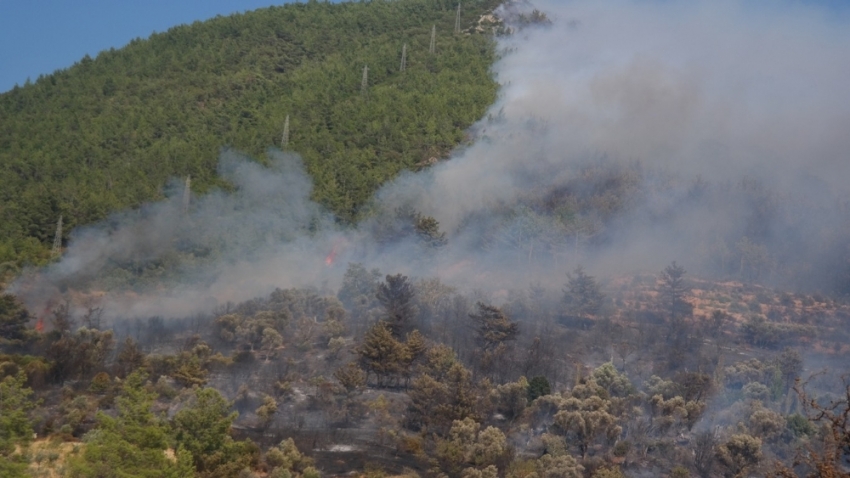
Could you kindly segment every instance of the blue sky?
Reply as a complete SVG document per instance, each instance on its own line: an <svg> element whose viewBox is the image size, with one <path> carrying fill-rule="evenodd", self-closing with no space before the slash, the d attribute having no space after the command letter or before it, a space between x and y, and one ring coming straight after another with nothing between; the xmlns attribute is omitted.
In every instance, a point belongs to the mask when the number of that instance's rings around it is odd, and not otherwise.
<svg viewBox="0 0 850 478"><path fill-rule="evenodd" d="M136 37L146 38L154 32L162 32L173 26L222 15L291 2L291 0L147 0L139 1L115 0L0 0L0 93L9 90L16 84L23 85L28 77L34 82L40 74L48 74L58 69L69 67L87 54L93 57L103 50L122 47Z"/></svg>
<svg viewBox="0 0 850 478"><path fill-rule="evenodd" d="M70 66L87 54L94 57L101 51L112 47L120 48L136 37L147 38L152 32L162 32L173 26L222 15L291 2L293 0L145 0L136 2L125 0L0 0L0 93L9 90L17 83L21 85L29 78L34 81L42 74L48 74L58 69ZM790 0L826 6L835 13L846 13L850 0Z"/></svg>

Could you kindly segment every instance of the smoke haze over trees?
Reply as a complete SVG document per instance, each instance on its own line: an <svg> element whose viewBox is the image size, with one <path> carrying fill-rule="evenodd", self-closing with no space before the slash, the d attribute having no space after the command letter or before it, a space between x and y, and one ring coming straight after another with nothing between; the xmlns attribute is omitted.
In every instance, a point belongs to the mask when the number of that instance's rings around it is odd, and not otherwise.
<svg viewBox="0 0 850 478"><path fill-rule="evenodd" d="M379 67L350 62L345 100L314 103L383 115L394 108L425 117L442 90L432 90L424 103L396 101L397 90L413 92L440 74L475 92L478 105L492 86L471 72L488 61L499 95L475 124L464 124L459 101L445 103L453 137L450 157L429 155L436 133L427 119L407 132L373 121L362 130L327 124L280 139L287 111L276 112L281 127L244 148L248 155L269 148L261 161L232 150L220 153L216 173L197 194L179 177L162 192L165 198L72 230L59 258L44 267L24 270L0 303L0 333L9 354L0 356L1 382L19 397L38 389L52 404L32 427L87 443L71 464L83 474L106 461L109 434L128 426L128 409L156 433L153 442L120 445L169 457L168 468L193 467L200 477L256 473L289 477L380 468L423 476L484 477L669 475L734 476L840 469L846 460L847 364L850 275L848 193L850 30L815 7L794 3L580 1L507 2L490 15L482 2L440 5L431 13L461 30L436 42L435 54L455 59L434 70L422 59L433 25L424 17ZM422 2L358 3L360 9L422 7ZM353 168L373 186L349 189L345 168ZM80 397L46 393L66 380ZM215 429L204 443L191 437L204 427ZM1 450L0 459L19 466L16 454ZM348 157L328 145L338 140L347 145ZM401 151L390 170L380 162ZM807 459L801 467L784 469L800 456ZM828 372L795 382L825 365ZM312 3L292 8L332 9Z"/></svg>
<svg viewBox="0 0 850 478"><path fill-rule="evenodd" d="M178 26L145 40L137 39L118 51L113 49L0 95L0 198L4 205L0 213L0 275L25 263L46 263L59 216L65 216L64 244L73 228L104 219L112 212L169 197L168 178L191 176L195 195L228 186L216 172L221 148L238 150L264 164L267 148L280 145L285 128L287 149L299 152L315 186L311 197L345 221L352 221L377 188L400 171L435 158L444 158L464 137L466 128L479 119L495 98L496 85L487 72L493 57L492 43L485 34L452 36L455 2L422 0L411 2L332 3L322 2L297 3ZM474 25L480 15L498 4L493 0L469 1L462 14L464 23ZM360 72L366 64L371 71L368 100L360 97ZM408 54L405 72L397 71L404 43ZM432 27L437 31L434 54L428 52Z"/></svg>
<svg viewBox="0 0 850 478"><path fill-rule="evenodd" d="M102 265L133 261L135 273L172 276L178 296L191 293L193 306L186 308L168 298L158 305L173 303L182 314L200 305L199 296L238 301L274 287L339 281L343 268L325 266L326 256L339 265L350 262L495 289L561 276L563 268L579 265L608 274L657 270L676 259L694 274L840 293L850 292L850 264L847 257L846 164L848 113L844 90L849 74L846 31L822 18L816 9L789 4L746 8L733 2L699 3L670 7L622 2L617 13L585 1L539 5L555 23L498 38L499 59L492 72L502 86L498 101L472 130L475 141L444 161L419 172L408 172L382 188L364 208L357 228L339 228L311 199L315 194L309 183L322 182L301 172L298 159L272 159L269 170L241 162L227 152L218 169L237 189L196 199L187 222L174 219L177 210L164 203L111 219L108 224L75 232L63 260L49 269L48 275L75 282L82 270L99 271ZM505 6L499 14L521 26L524 18L516 6ZM115 284L140 283L126 277ZM373 88L369 102L381 99ZM189 260L166 261L185 254Z"/></svg>

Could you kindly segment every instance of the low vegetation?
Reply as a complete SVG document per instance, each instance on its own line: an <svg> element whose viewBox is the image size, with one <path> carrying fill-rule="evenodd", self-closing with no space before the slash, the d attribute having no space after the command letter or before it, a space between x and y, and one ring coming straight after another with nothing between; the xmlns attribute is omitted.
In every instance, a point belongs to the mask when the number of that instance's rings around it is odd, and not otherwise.
<svg viewBox="0 0 850 478"><path fill-rule="evenodd" d="M821 303L806 295L790 302L781 294L764 288L691 280L681 265L673 263L652 280L638 278L601 284L581 268L564 275L563 288L510 291L507 296L466 295L435 280L386 275L352 263L337 295L308 289L277 290L269 296L225 307L213 315L186 319L124 321L102 328L57 307L42 332L19 322L28 313L10 296L1 318L5 355L0 356L3 476L102 476L112 469L143 477L154 463L157 476L312 476L350 472L461 476L627 476L638 469L674 476L815 476L818 470L841 470L847 431L846 383L805 367L798 349L817 350L824 365L847 360L840 336L794 333L775 341L773 327L797 325L811 308L816 307L822 332L840 327L850 307L840 302ZM759 296L770 317L731 313L718 296Z"/></svg>

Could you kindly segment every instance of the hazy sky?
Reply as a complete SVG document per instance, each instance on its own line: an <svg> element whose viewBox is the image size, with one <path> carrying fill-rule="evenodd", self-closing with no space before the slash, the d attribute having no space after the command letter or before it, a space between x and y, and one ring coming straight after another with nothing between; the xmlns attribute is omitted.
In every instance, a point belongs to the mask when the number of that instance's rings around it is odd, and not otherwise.
<svg viewBox="0 0 850 478"><path fill-rule="evenodd" d="M109 0L0 0L0 92L5 92L16 84L23 85L28 77L34 82L40 74L49 74L56 70L70 66L87 54L94 57L101 51L114 47L120 48L136 37L146 38L154 32L162 32L176 25L238 12L291 2L291 0L147 0L137 2Z"/></svg>

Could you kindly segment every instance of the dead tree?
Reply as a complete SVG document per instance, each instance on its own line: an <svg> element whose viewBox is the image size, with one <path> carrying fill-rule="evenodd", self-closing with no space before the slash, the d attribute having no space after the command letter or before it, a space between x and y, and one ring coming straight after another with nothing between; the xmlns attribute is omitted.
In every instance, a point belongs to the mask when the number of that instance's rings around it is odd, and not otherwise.
<svg viewBox="0 0 850 478"><path fill-rule="evenodd" d="M281 149L285 151L289 143L290 129L290 117L288 114L285 119L285 121L281 141Z"/></svg>
<svg viewBox="0 0 850 478"><path fill-rule="evenodd" d="M63 217L64 216L60 215L58 220L55 234L51 252L51 258L54 259L61 254L62 242L62 235Z"/></svg>
<svg viewBox="0 0 850 478"><path fill-rule="evenodd" d="M406 69L407 49L406 42L403 46L401 59L400 68L399 72L404 72Z"/></svg>

